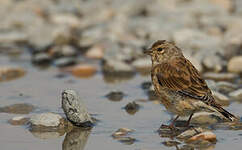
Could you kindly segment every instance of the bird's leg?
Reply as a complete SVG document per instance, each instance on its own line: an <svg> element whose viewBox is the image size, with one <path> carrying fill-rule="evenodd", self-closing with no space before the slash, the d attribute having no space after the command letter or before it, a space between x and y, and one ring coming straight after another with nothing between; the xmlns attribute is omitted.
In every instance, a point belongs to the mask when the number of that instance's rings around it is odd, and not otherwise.
<svg viewBox="0 0 242 150"><path fill-rule="evenodd" d="M161 128L168 128L172 130L176 128L175 127L174 125L176 121L179 117L179 115L177 115L175 119L168 125L164 125L163 123L160 127Z"/></svg>
<svg viewBox="0 0 242 150"><path fill-rule="evenodd" d="M189 127L191 119L193 115L193 112L189 117L188 121L186 123L186 127Z"/></svg>

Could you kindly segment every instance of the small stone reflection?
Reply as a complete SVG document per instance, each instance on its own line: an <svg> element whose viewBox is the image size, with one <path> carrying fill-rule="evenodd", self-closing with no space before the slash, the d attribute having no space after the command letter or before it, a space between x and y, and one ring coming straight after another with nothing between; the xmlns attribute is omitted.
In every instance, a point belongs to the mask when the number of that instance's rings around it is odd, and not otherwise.
<svg viewBox="0 0 242 150"><path fill-rule="evenodd" d="M32 135L37 138L42 139L53 139L58 138L64 135L65 132L49 132L35 131L31 131Z"/></svg>
<svg viewBox="0 0 242 150"><path fill-rule="evenodd" d="M67 133L62 144L62 150L84 150L86 144L89 136L91 132L91 129L87 130L86 130L79 128L74 128L69 132Z"/></svg>
<svg viewBox="0 0 242 150"><path fill-rule="evenodd" d="M133 74L121 74L123 73L113 74L115 75L111 74L111 75L104 72L103 73L103 80L107 83L119 83L119 82L131 80L133 77L134 79L135 74L131 73Z"/></svg>

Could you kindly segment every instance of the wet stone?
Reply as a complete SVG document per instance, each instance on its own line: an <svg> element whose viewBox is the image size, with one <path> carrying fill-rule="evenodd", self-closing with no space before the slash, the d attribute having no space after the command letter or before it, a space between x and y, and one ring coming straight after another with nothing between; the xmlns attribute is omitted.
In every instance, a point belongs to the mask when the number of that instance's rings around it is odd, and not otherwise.
<svg viewBox="0 0 242 150"><path fill-rule="evenodd" d="M125 136L133 132L134 132L134 130L126 128L121 128L119 129L112 134L113 139L114 138L116 138L120 137Z"/></svg>
<svg viewBox="0 0 242 150"><path fill-rule="evenodd" d="M205 131L207 132L198 133L200 134L195 135L187 140L188 143L195 142L199 140L213 142L217 141L216 140L216 136L213 132L209 131Z"/></svg>
<svg viewBox="0 0 242 150"><path fill-rule="evenodd" d="M28 114L34 110L34 106L30 104L21 103L19 104L15 104L3 107L0 107L0 112L15 114Z"/></svg>
<svg viewBox="0 0 242 150"><path fill-rule="evenodd" d="M185 140L190 138L197 134L202 133L200 132L204 132L204 129L200 127L195 127L197 128L191 128L187 130L186 130L177 136L177 138L181 140Z"/></svg>
<svg viewBox="0 0 242 150"><path fill-rule="evenodd" d="M226 120L223 116L218 113L214 112L198 112L200 113L195 113L192 118L191 123L198 124L214 124L220 122L222 122Z"/></svg>
<svg viewBox="0 0 242 150"><path fill-rule="evenodd" d="M59 131L64 130L65 124L65 119L61 116L58 114L53 113L49 112L47 113L37 114L32 116L29 121L31 126L30 129L32 131L46 132L55 131Z"/></svg>
<svg viewBox="0 0 242 150"><path fill-rule="evenodd" d="M73 66L63 69L69 72L71 72L72 75L76 77L82 78L89 77L93 76L97 71L97 68L95 66L87 64L81 64Z"/></svg>
<svg viewBox="0 0 242 150"><path fill-rule="evenodd" d="M109 93L105 96L110 100L113 101L121 101L125 95L123 92L119 91L113 91Z"/></svg>
<svg viewBox="0 0 242 150"><path fill-rule="evenodd" d="M44 53L38 53L34 55L33 54L32 61L33 63L37 65L47 65L51 63L51 58L48 54Z"/></svg>
<svg viewBox="0 0 242 150"><path fill-rule="evenodd" d="M103 58L104 52L104 48L100 45L95 45L89 49L86 53L87 54L85 54L87 58L95 59L99 59Z"/></svg>
<svg viewBox="0 0 242 150"><path fill-rule="evenodd" d="M107 74L115 76L130 76L135 74L134 70L131 66L124 62L116 60L106 60L108 61L104 62L103 67L103 69L102 67L104 73Z"/></svg>
<svg viewBox="0 0 242 150"><path fill-rule="evenodd" d="M221 58L216 55L209 55L205 57L203 61L203 65L209 70L211 70L215 72L220 72L222 70L223 66L222 67L223 63L221 59Z"/></svg>
<svg viewBox="0 0 242 150"><path fill-rule="evenodd" d="M237 75L233 73L217 73L209 72L204 74L204 78L213 80L218 81L231 81L239 77L237 76L239 75Z"/></svg>
<svg viewBox="0 0 242 150"><path fill-rule="evenodd" d="M141 58L136 60L132 62L132 67L133 65L135 69L136 68L138 71L143 72L150 72L152 64L151 60L149 59L151 58L144 57L146 58Z"/></svg>
<svg viewBox="0 0 242 150"><path fill-rule="evenodd" d="M26 71L24 69L16 67L10 67L2 66L4 67L0 67L0 82L3 81L8 81L12 80L17 79L24 76L26 73Z"/></svg>
<svg viewBox="0 0 242 150"><path fill-rule="evenodd" d="M24 116L17 116L15 117L14 117L11 119L7 121L12 125L25 125L29 120L30 119Z"/></svg>
<svg viewBox="0 0 242 150"><path fill-rule="evenodd" d="M37 65L46 65L50 64L51 60L51 58L48 54L44 53L39 53L35 54L32 58L32 62Z"/></svg>
<svg viewBox="0 0 242 150"><path fill-rule="evenodd" d="M70 122L76 126L85 127L92 127L93 125L93 121L91 117L87 111L87 109L84 103L79 96L74 90L64 90L62 93L62 108L67 118Z"/></svg>
<svg viewBox="0 0 242 150"><path fill-rule="evenodd" d="M57 46L53 48L48 52L50 56L55 57L53 58L64 57L76 56L77 54L77 52L75 48L69 45L66 45L62 46Z"/></svg>
<svg viewBox="0 0 242 150"><path fill-rule="evenodd" d="M124 108L128 114L133 115L139 110L140 106L140 105L135 102L131 102L127 104Z"/></svg>
<svg viewBox="0 0 242 150"><path fill-rule="evenodd" d="M71 57L62 57L64 58L59 58L54 61L54 65L58 67L64 67L73 65L77 63L76 59Z"/></svg>

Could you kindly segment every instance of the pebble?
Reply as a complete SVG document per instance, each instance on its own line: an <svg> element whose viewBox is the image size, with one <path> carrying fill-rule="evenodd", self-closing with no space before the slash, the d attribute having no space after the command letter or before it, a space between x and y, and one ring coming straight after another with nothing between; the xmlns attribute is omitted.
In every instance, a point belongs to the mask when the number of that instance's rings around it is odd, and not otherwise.
<svg viewBox="0 0 242 150"><path fill-rule="evenodd" d="M152 64L152 60L151 62L150 58L144 57L146 58L141 58L137 59L134 61L133 61L131 65L138 70L145 71L145 70L150 71Z"/></svg>
<svg viewBox="0 0 242 150"><path fill-rule="evenodd" d="M14 117L11 119L7 121L12 125L25 125L29 120L30 119L25 116L17 116L15 117Z"/></svg>
<svg viewBox="0 0 242 150"><path fill-rule="evenodd" d="M131 102L127 104L124 108L128 114L133 115L138 111L140 107L139 104L138 104L135 102Z"/></svg>
<svg viewBox="0 0 242 150"><path fill-rule="evenodd" d="M120 137L125 136L135 131L132 129L125 128L121 128L119 129L112 134L113 139L114 138L116 138Z"/></svg>
<svg viewBox="0 0 242 150"><path fill-rule="evenodd" d="M56 28L52 29L54 31L50 32L53 34L51 36L53 40L52 42L56 45L62 45L75 44L76 40L76 38L74 32L75 32L74 28L67 26L63 25L61 26L57 26Z"/></svg>
<svg viewBox="0 0 242 150"><path fill-rule="evenodd" d="M64 128L65 123L65 119L61 116L58 114L53 113L50 112L38 114L31 116L31 117L29 121L31 125L30 130L33 131L39 131L41 132L54 131L52 132L65 129Z"/></svg>
<svg viewBox="0 0 242 150"><path fill-rule="evenodd" d="M206 56L203 60L203 65L209 70L211 70L215 72L220 72L223 68L223 62L220 57L219 57L216 55L208 55L210 56Z"/></svg>
<svg viewBox="0 0 242 150"><path fill-rule="evenodd" d="M235 84L228 82L224 81L220 81L216 83L216 85L219 91L223 93L228 93L234 91L238 86Z"/></svg>
<svg viewBox="0 0 242 150"><path fill-rule="evenodd" d="M200 140L204 141L203 140L211 142L215 142L216 140L216 136L213 132L209 131L205 131L207 132L203 132L196 135L192 137L187 140L188 143L195 142Z"/></svg>
<svg viewBox="0 0 242 150"><path fill-rule="evenodd" d="M242 100L242 89L237 89L239 90L236 90L232 92L229 93L229 96L234 99L238 100Z"/></svg>
<svg viewBox="0 0 242 150"><path fill-rule="evenodd" d="M108 60L108 61L104 63L103 68L103 72L107 74L118 76L129 76L135 73L133 67L132 67L126 63L122 62L123 61L113 60Z"/></svg>
<svg viewBox="0 0 242 150"><path fill-rule="evenodd" d="M113 91L109 93L105 96L110 100L113 101L121 101L125 95L123 92L119 91Z"/></svg>
<svg viewBox="0 0 242 150"><path fill-rule="evenodd" d="M79 95L73 90L64 90L62 93L62 108L67 118L70 122L76 126L85 127L89 127L93 126L93 121L89 113L88 112L86 107L84 103L81 99Z"/></svg>
<svg viewBox="0 0 242 150"><path fill-rule="evenodd" d="M229 60L227 67L227 69L229 72L238 73L242 73L242 64L241 66L242 62L242 56L237 56L233 57L233 58Z"/></svg>
<svg viewBox="0 0 242 150"><path fill-rule="evenodd" d="M89 77L94 75L97 71L97 70L94 66L87 64L79 64L81 65L74 66L71 70L72 75L78 77Z"/></svg>
<svg viewBox="0 0 242 150"><path fill-rule="evenodd" d="M204 129L200 127L195 127L197 128L191 128L187 130L186 130L177 136L177 138L181 140L185 140L190 138L197 134L206 131Z"/></svg>
<svg viewBox="0 0 242 150"><path fill-rule="evenodd" d="M78 65L67 67L62 69L63 71L70 72L73 76L81 78L91 77L91 76L95 75L96 71L97 73L97 68L95 66L88 64L76 64Z"/></svg>
<svg viewBox="0 0 242 150"><path fill-rule="evenodd" d="M225 120L226 120L223 116L216 112L197 112L199 113L195 113L192 118L191 123L198 124L213 124L224 121Z"/></svg>
<svg viewBox="0 0 242 150"><path fill-rule="evenodd" d="M13 67L1 66L0 69L0 82L3 81L8 81L12 80L17 79L24 76L26 73L27 72L23 69L19 67Z"/></svg>
<svg viewBox="0 0 242 150"><path fill-rule="evenodd" d="M96 59L102 59L104 55L104 48L100 45L95 45L89 49L88 50L85 55L87 58Z"/></svg>
<svg viewBox="0 0 242 150"><path fill-rule="evenodd" d="M46 65L50 64L51 60L51 57L46 53L38 53L32 56L32 62L37 65Z"/></svg>
<svg viewBox="0 0 242 150"><path fill-rule="evenodd" d="M219 92L214 91L212 92L216 102L221 105L226 106L228 106L230 103L229 97Z"/></svg>
<svg viewBox="0 0 242 150"><path fill-rule="evenodd" d="M60 67L65 67L74 65L78 62L77 61L75 58L71 57L61 57L63 58L59 58L55 60L53 61L55 62L53 62L55 66Z"/></svg>
<svg viewBox="0 0 242 150"><path fill-rule="evenodd" d="M54 58L63 57L68 57L75 56L77 55L77 51L76 50L73 46L69 45L66 45L62 46L56 46L50 49L48 52L49 55Z"/></svg>
<svg viewBox="0 0 242 150"><path fill-rule="evenodd" d="M15 114L28 114L33 111L35 107L33 105L24 103L19 103L21 104L15 104L3 107L0 107L0 112Z"/></svg>
<svg viewBox="0 0 242 150"><path fill-rule="evenodd" d="M239 77L237 76L239 75L237 75L233 73L220 73L208 72L203 75L204 77L204 78L213 80L218 81L231 81Z"/></svg>

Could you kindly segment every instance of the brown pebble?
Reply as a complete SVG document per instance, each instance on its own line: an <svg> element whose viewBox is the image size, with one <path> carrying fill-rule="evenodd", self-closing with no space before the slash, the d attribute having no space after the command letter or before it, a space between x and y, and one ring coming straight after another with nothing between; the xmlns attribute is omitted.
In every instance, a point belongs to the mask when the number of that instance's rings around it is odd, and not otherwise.
<svg viewBox="0 0 242 150"><path fill-rule="evenodd" d="M65 71L70 72L73 76L77 77L84 78L92 76L96 73L97 70L96 67L93 66L88 64L80 64L75 66L64 68L63 71Z"/></svg>
<svg viewBox="0 0 242 150"><path fill-rule="evenodd" d="M99 45L96 45L92 47L86 52L88 53L85 54L87 58L95 59L99 59L103 58L104 52L103 47Z"/></svg>
<svg viewBox="0 0 242 150"><path fill-rule="evenodd" d="M193 142L200 140L204 140L207 141L212 142L216 141L216 136L213 132L207 131L205 132L203 132L194 136L187 140L188 143Z"/></svg>
<svg viewBox="0 0 242 150"><path fill-rule="evenodd" d="M125 136L130 133L134 131L134 130L126 128L122 128L118 129L117 131L114 131L116 132L111 135L115 138L116 138L120 137Z"/></svg>

